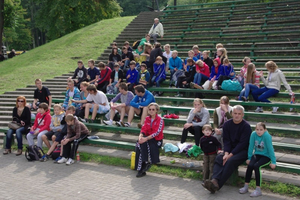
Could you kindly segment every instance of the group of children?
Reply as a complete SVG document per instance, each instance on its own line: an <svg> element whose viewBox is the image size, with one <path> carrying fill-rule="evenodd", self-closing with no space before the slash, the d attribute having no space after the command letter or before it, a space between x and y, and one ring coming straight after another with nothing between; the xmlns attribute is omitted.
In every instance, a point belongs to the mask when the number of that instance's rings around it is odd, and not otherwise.
<svg viewBox="0 0 300 200"><path fill-rule="evenodd" d="M51 118L49 107L46 103L40 103L38 107L36 117L34 123L26 137L29 145L34 145L34 138L37 137L37 146L42 148L43 142L50 149L40 159L40 161L47 161L50 157L52 153L59 143L61 144L61 149L60 156L54 161L57 163L66 163L66 165L70 165L74 163L74 156L79 144L79 142L86 138L89 133L89 131L85 125L76 118L75 114L76 110L74 106L69 106L65 113L61 105L57 104L54 105L54 113ZM53 142L51 146L49 140ZM71 146L72 142L73 144L72 148Z"/></svg>

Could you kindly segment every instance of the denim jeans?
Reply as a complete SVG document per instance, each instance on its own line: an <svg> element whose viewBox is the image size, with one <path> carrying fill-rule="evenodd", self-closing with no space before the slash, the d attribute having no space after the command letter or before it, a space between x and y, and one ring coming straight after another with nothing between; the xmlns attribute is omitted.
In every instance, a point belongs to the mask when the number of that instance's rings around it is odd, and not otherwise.
<svg viewBox="0 0 300 200"><path fill-rule="evenodd" d="M156 83L156 87L160 87L160 84L166 79L161 78L157 79L159 80L157 81L155 82L155 79L156 81L156 76L153 76L150 83L150 87L152 87L154 84L154 82Z"/></svg>
<svg viewBox="0 0 300 200"><path fill-rule="evenodd" d="M11 144L13 133L16 133L16 136L18 144L18 149L22 149L23 147L22 140L22 136L23 132L25 135L25 131L26 131L24 127L22 127L16 130L10 129L7 131L6 138L6 149L11 149Z"/></svg>
<svg viewBox="0 0 300 200"><path fill-rule="evenodd" d="M270 89L266 87L265 87L252 91L252 95L255 101L258 102L267 102L271 103L270 102L268 99L268 98L273 96L279 93L279 91L275 89ZM259 95L261 96L258 96Z"/></svg>
<svg viewBox="0 0 300 200"><path fill-rule="evenodd" d="M174 84L172 80L172 78L174 74L176 71L174 69L170 69L170 87L173 83Z"/></svg>
<svg viewBox="0 0 300 200"><path fill-rule="evenodd" d="M239 100L243 100L240 98L243 96L247 98L249 97L250 92L258 89L259 88L255 85L250 83L248 83L244 86L246 87L240 92Z"/></svg>
<svg viewBox="0 0 300 200"><path fill-rule="evenodd" d="M201 85L201 83L203 83L208 80L208 77L203 74L199 73L196 73L194 77L194 78L193 82L199 85Z"/></svg>

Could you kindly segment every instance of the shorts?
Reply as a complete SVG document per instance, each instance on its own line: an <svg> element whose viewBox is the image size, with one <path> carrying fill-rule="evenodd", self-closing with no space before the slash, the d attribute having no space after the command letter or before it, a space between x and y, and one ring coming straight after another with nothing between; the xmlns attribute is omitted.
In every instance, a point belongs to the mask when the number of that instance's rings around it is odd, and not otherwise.
<svg viewBox="0 0 300 200"><path fill-rule="evenodd" d="M136 115L140 117L141 117L143 113L143 108L140 108L140 114Z"/></svg>
<svg viewBox="0 0 300 200"><path fill-rule="evenodd" d="M48 140L52 140L52 136L55 135L56 137L57 139L57 137L60 133L60 131L55 132L51 131L48 132L44 135L46 135Z"/></svg>
<svg viewBox="0 0 300 200"><path fill-rule="evenodd" d="M56 135L56 137L55 142L56 142L60 143L62 139L63 141L64 137L68 134L65 132L57 132L60 133Z"/></svg>
<svg viewBox="0 0 300 200"><path fill-rule="evenodd" d="M106 113L110 110L105 107L106 106L99 105L99 107L97 111L98 114L100 114ZM93 104L89 111L92 112L93 112L93 108L95 104Z"/></svg>

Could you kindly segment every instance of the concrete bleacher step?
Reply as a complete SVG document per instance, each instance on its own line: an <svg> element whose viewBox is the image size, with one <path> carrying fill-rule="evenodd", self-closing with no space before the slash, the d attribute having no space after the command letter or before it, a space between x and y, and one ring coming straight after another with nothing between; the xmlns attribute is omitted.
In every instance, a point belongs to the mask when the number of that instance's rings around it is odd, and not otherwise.
<svg viewBox="0 0 300 200"><path fill-rule="evenodd" d="M85 145L80 145L79 148L79 152L83 152L96 154L104 156L115 157L130 160L131 156L131 151L115 149L104 147L98 148L100 147L93 147ZM160 163L158 163L158 165L162 165L170 167L181 168L198 170L202 170L202 162L196 160L177 158L165 156L160 156ZM273 181L278 181L284 183L292 184L295 185L300 186L300 178L298 175L292 174L288 174L276 171L265 170L263 167L262 171L263 177L264 180ZM239 176L244 177L245 177L246 167L244 166L240 166L239 169ZM194 162L195 166L194 168L185 168L184 164L187 162ZM172 161L175 160L175 164L171 164L170 161Z"/></svg>

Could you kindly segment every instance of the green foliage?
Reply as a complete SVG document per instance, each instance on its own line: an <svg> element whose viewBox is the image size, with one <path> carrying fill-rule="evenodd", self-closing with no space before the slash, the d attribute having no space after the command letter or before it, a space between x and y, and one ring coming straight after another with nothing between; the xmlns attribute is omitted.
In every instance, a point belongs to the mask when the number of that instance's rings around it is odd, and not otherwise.
<svg viewBox="0 0 300 200"><path fill-rule="evenodd" d="M103 1L95 0L66 0L62 1L44 0L39 0L38 5L40 8L37 13L36 22L37 20L37 25L42 31L46 31L49 40L52 40L91 24L103 19L107 19L120 16L121 9L117 2L113 0L101 0Z"/></svg>
<svg viewBox="0 0 300 200"><path fill-rule="evenodd" d="M4 20L5 18L4 25L3 41L7 46L8 44L10 49L14 48L19 49L27 49L31 42L31 34L30 30L27 25L29 20L24 18L24 15L26 15L26 11L21 5L21 1L19 0L5 0L4 13Z"/></svg>
<svg viewBox="0 0 300 200"><path fill-rule="evenodd" d="M127 16L138 15L140 12L145 11L149 11L149 8L147 7L152 7L152 0L151 1L147 0L137 0L139 1L133 0L117 0L121 7L122 7L123 11L121 14L121 16ZM168 0L159 0L159 8L161 9L165 6L166 6ZM157 9L157 6L155 1L154 8Z"/></svg>
<svg viewBox="0 0 300 200"><path fill-rule="evenodd" d="M116 18L107 20L103 20L86 27L53 41L27 52L27 53L20 55L6 61L0 62L0 77L1 81L0 88L0 95L6 91L11 91L23 87L30 84L34 84L34 79L39 78L43 80L58 76L64 73L68 73L70 71L74 71L77 66L77 59L82 59L86 65L88 59L96 59L122 31L132 20L135 17L125 17L121 18Z"/></svg>

